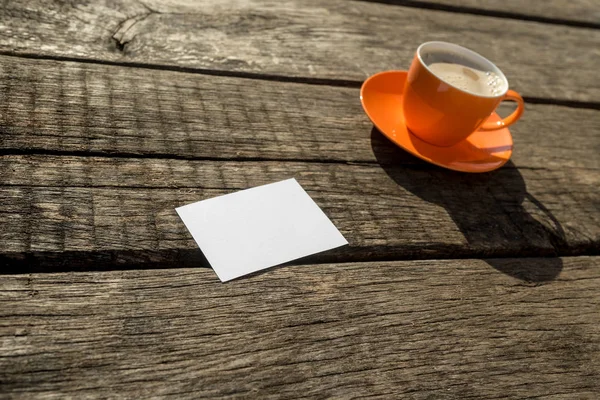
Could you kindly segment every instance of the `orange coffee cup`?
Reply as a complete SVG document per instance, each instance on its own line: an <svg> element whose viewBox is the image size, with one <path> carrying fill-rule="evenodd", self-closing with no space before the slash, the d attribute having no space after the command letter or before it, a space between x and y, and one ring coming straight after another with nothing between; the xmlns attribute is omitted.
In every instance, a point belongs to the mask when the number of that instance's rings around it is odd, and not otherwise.
<svg viewBox="0 0 600 400"><path fill-rule="evenodd" d="M404 93L402 106L406 125L412 133L428 143L439 146L451 146L461 141L478 130L492 131L510 126L520 118L524 109L524 101L518 93L508 89L508 81L498 67L482 56L470 50L452 43L440 42L428 42L419 46L409 70ZM485 122L504 99L518 102L517 108L512 114L498 122Z"/></svg>

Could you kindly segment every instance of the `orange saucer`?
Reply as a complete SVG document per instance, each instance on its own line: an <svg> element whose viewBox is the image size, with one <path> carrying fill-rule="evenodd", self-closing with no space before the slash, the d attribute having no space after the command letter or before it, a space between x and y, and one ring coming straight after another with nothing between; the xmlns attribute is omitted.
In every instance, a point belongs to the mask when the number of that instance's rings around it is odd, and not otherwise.
<svg viewBox="0 0 600 400"><path fill-rule="evenodd" d="M418 138L408 130L405 124L401 106L404 87L407 75L407 71L386 71L371 76L364 82L361 88L361 100L363 108L375 126L391 141L408 152L424 160L442 167L463 172L487 172L499 168L509 160L512 154L513 142L509 129L505 128L490 132L476 131L464 140L450 147L440 147L432 145ZM495 122L502 119L494 112L490 119Z"/></svg>

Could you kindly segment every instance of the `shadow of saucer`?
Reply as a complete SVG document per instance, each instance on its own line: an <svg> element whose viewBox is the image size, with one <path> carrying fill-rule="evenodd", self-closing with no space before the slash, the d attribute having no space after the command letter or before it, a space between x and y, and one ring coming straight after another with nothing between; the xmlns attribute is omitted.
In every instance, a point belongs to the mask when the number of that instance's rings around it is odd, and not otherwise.
<svg viewBox="0 0 600 400"><path fill-rule="evenodd" d="M471 174L447 170L422 161L394 145L374 127L371 134L371 145L377 161L390 178L398 185L425 201L443 207L464 236L467 243L465 251L479 258L486 258L486 262L499 271L525 281L536 282L550 281L557 277L562 269L562 260L556 257L557 251L565 247L564 232L560 224L547 208L528 193L522 175L510 160L503 168L489 173ZM525 201L539 209L554 226L549 228L534 218L524 207ZM505 257L542 257L537 259L517 260ZM446 254L451 257L456 255Z"/></svg>

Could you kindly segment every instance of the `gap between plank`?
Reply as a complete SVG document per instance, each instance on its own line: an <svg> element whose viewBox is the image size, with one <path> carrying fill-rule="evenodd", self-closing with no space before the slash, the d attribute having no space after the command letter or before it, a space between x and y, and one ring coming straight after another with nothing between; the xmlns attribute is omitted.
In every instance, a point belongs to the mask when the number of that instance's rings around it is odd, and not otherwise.
<svg viewBox="0 0 600 400"><path fill-rule="evenodd" d="M507 11L493 10L487 10L473 7L456 5L440 4L433 3L416 0L353 0L355 1L400 6L410 8L426 9L440 11L481 16L486 16L506 19L510 19L541 23L579 28L600 29L600 23L584 21L580 21L558 18L530 15Z"/></svg>
<svg viewBox="0 0 600 400"><path fill-rule="evenodd" d="M137 153L101 151L70 151L39 149L12 149L0 149L0 157L7 156L45 156L68 157L93 157L113 159L141 159L164 160L212 161L219 162L289 162L325 164L376 165L381 165L375 160L355 160L351 161L330 159L290 158L246 157L226 158L228 157L210 157L204 156L198 157L181 155L164 153L151 153L149 154Z"/></svg>
<svg viewBox="0 0 600 400"><path fill-rule="evenodd" d="M187 268L212 268L199 248L189 249L138 250L73 251L57 252L38 252L6 253L0 254L0 275L18 275L34 273L95 272ZM332 264L371 263L376 262L465 260L472 259L484 260L537 259L555 259L567 257L591 257L600 256L600 249L591 247L558 252L547 252L540 254L530 251L519 254L512 254L505 252L478 253L461 252L438 255L421 254L409 250L406 255L398 256L392 255L374 256L377 250L372 248L351 249L355 254L343 255L343 249L309 256L279 265L271 268ZM259 272L264 274L265 270Z"/></svg>
<svg viewBox="0 0 600 400"><path fill-rule="evenodd" d="M359 89L362 85L363 81L354 80L292 76L258 73L239 71L230 71L172 65L137 63L139 62L124 62L61 56L55 55L44 55L29 53L17 53L6 51L0 51L0 56L41 60L82 63L85 64L96 64L120 67L134 68L178 72L211 76L230 77L235 78L301 84ZM563 99L551 99L532 96L523 96L525 102L533 104L562 106L572 108L600 110L600 102L594 101L583 101Z"/></svg>
<svg viewBox="0 0 600 400"><path fill-rule="evenodd" d="M244 157L234 158L220 157L198 157L164 153L155 153L147 154L116 152L86 151L69 151L38 149L0 149L0 157L15 156L39 156L72 157L88 158L92 157L110 159L122 159L179 160L196 161L233 162L276 162L299 163L328 164L341 164L359 166L370 166L379 167L385 165L401 165L405 168L416 170L427 170L441 168L437 166L429 163L421 163L413 164L409 163L401 164L382 162L375 160L359 160L325 159L293 158ZM516 166L505 164L503 169L536 170L547 170L547 168L541 167ZM587 168L579 167L578 169L596 170L593 168Z"/></svg>

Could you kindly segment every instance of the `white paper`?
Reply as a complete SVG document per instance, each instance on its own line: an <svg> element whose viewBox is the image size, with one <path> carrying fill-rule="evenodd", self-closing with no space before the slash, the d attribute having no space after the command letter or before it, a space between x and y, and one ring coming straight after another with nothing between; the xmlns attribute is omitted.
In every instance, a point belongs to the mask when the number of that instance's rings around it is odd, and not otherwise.
<svg viewBox="0 0 600 400"><path fill-rule="evenodd" d="M201 201L177 208L177 212L222 282L306 256L348 244L346 240L318 206L303 189L294 178L283 181L253 188L222 196Z"/></svg>

